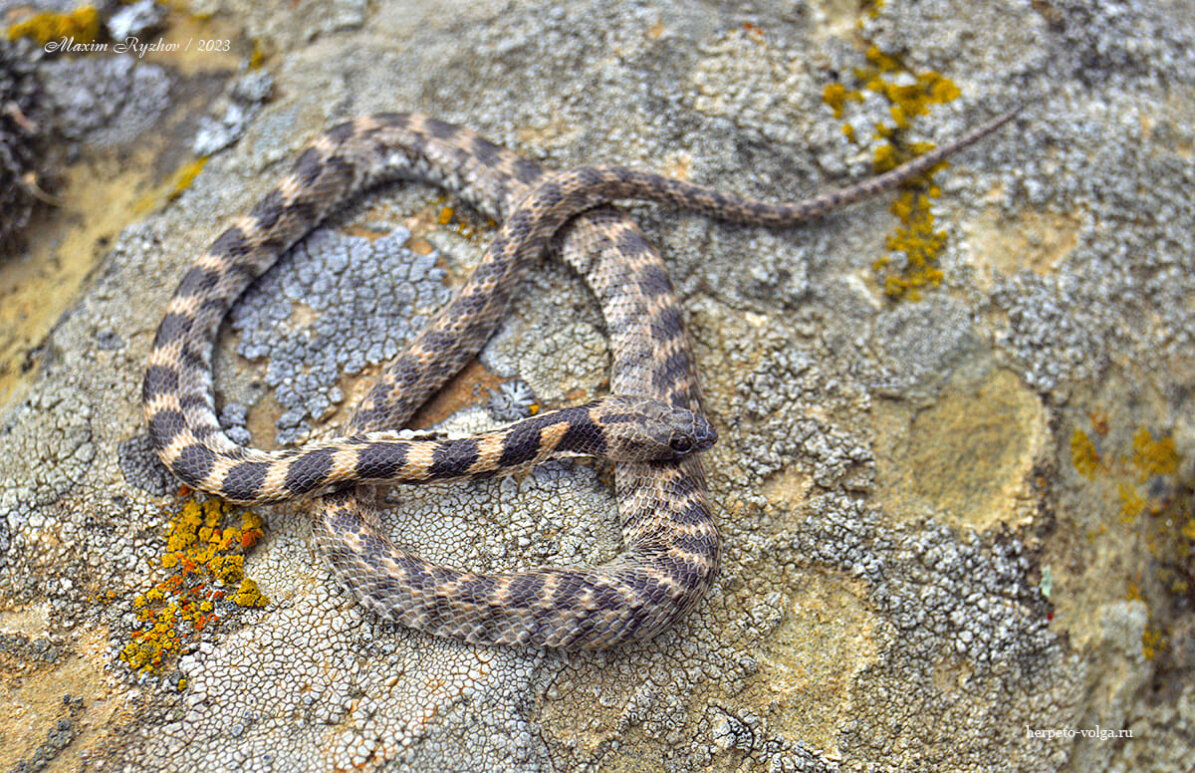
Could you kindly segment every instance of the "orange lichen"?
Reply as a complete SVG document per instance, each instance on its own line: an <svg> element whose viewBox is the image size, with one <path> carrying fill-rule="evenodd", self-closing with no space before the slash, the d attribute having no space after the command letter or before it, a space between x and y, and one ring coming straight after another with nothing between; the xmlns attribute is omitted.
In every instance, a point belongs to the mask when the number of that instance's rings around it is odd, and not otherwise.
<svg viewBox="0 0 1195 773"><path fill-rule="evenodd" d="M437 226L444 227L451 227L464 238L468 239L484 230L496 228L497 224L492 220L487 219L479 221L472 217L470 213L456 208L446 203L448 199L444 195L435 199L433 204L439 208L436 213L434 219ZM427 245L430 253L431 245Z"/></svg>
<svg viewBox="0 0 1195 773"><path fill-rule="evenodd" d="M761 44L765 42L765 34L764 30L755 24L747 23L743 23L741 26L742 30L747 33L748 38L749 38L755 42Z"/></svg>
<svg viewBox="0 0 1195 773"><path fill-rule="evenodd" d="M239 526L223 524L236 512L221 500L211 499L205 502L187 501L171 521L160 566L171 571L170 575L132 601L140 625L120 654L122 660L140 673L156 673L182 649L184 637L221 622L220 610L229 613L236 607L263 607L270 601L244 573L244 552L264 536L261 518L251 511L241 512Z"/></svg>

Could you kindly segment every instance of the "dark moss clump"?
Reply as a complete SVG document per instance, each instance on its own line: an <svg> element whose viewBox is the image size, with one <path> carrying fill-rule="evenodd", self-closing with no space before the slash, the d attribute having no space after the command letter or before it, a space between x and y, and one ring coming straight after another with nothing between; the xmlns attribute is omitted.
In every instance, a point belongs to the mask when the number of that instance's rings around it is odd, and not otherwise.
<svg viewBox="0 0 1195 773"><path fill-rule="evenodd" d="M40 172L39 159L44 156L44 122L41 118L41 93L34 69L38 49L24 40L10 41L0 38L0 256L12 252L16 235L28 220L30 213L39 200L47 198L39 186Z"/></svg>

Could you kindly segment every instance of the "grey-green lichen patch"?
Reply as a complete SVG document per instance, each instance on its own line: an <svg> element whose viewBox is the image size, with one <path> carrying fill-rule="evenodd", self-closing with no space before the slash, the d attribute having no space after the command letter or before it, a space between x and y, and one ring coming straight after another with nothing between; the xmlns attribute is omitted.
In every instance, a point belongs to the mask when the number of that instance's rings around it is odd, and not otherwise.
<svg viewBox="0 0 1195 773"><path fill-rule="evenodd" d="M1069 432L1099 409L1121 426L1173 433L1179 454L1195 456L1189 418L1191 358L1193 115L1190 5L884 3L875 14L788 4L735 7L692 3L346 3L333 15L230 0L220 8L273 46L274 97L172 206L121 235L83 300L46 340L47 368L25 391L49 402L5 408L0 497L12 547L0 557L3 603L44 605L47 629L13 644L22 654L42 638L56 659L23 661L44 681L72 657L112 671L88 688L87 705L119 705L96 767L322 770L333 766L417 770L589 770L1184 769L1191 691L1152 691L1153 681L1178 682L1139 646L1156 610L1125 596L1148 551L1117 527L1120 502L1069 469ZM943 287L915 305L883 300L867 272L893 222L881 200L785 233L722 225L649 205L632 209L663 250L683 300L720 442L705 459L726 548L718 584L696 611L653 642L606 654L565 655L460 647L378 623L339 589L307 542L309 514L278 506L248 566L274 604L200 637L173 674L140 683L114 663L135 621L128 604L156 578L168 484L146 465L137 387L156 319L196 250L269 188L307 139L338 120L368 110L417 109L466 124L553 166L616 160L770 198L793 197L867 176L875 139L852 146L819 94L862 62L866 41L955 79L963 98L915 122L910 137L941 142L1000 109L1026 101L1024 118L953 160L934 210L950 237ZM519 480L391 492L384 523L392 537L439 561L488 570L610 558L617 551L615 507L601 468L561 464ZM495 374L520 378L545 401L601 391L608 353L599 313L569 272L549 264L528 281L483 361ZM362 353L408 336L415 323L374 331L363 308L333 323L333 307L363 296L331 287L384 259L339 217L306 265L260 303L306 325L337 324L346 350ZM256 363L229 351L251 334L225 336L218 380L225 419L248 438L265 368L332 357L289 342L286 326L256 335ZM453 280L475 263L484 238L460 239L446 229L427 235ZM1027 737L1026 728L1095 727L1135 727L1141 737L1112 743ZM332 368L320 365L320 378L291 395L315 433L335 430L307 415L329 410ZM379 194L396 212L373 236L402 227L434 195L414 185ZM988 254L991 240L1064 221L1066 238L1026 244L1026 256ZM484 394L452 423L458 429L487 426ZM884 116L876 102L860 109L859 132ZM1039 555L1052 567L1049 603L1041 593ZM386 266L418 259L392 244ZM21 760L47 739L30 739Z"/></svg>
<svg viewBox="0 0 1195 773"><path fill-rule="evenodd" d="M169 73L159 66L137 61L130 55L108 57L98 61L88 58L46 57L42 68L47 93L53 100L57 128L65 137L99 147L112 147L127 143L154 125L169 104L169 93L172 85Z"/></svg>
<svg viewBox="0 0 1195 773"><path fill-rule="evenodd" d="M243 75L233 82L222 97L212 107L212 113L202 117L191 148L197 156L207 156L227 147L240 138L259 111L263 102L268 98L273 86L273 77L267 70L253 70Z"/></svg>
<svg viewBox="0 0 1195 773"><path fill-rule="evenodd" d="M411 233L403 227L375 240L341 234L327 227L314 232L269 271L246 294L230 316L232 326L242 334L236 352L247 359L267 362L264 378L283 412L276 422L278 443L289 443L311 431L311 421L326 417L344 398L338 384L343 374L357 374L368 365L377 365L392 359L451 294L444 284L445 271L436 267L438 252L420 255L405 246Z"/></svg>
<svg viewBox="0 0 1195 773"><path fill-rule="evenodd" d="M812 500L810 510L818 515L799 525L792 536L772 538L760 552L767 560L837 566L871 586L867 597L894 631L882 655L883 667L867 669L854 684L851 719L840 725L839 750L857 755L886 745L894 727L912 722L922 712L951 716L963 726L980 727L996 721L1020 728L1020 722L1057 720L1063 708L1077 698L1073 672L1068 669L1063 645L1047 626L1047 604L1027 581L1033 565L1024 545L1012 534L964 535L930 521L913 530L877 523L875 514L839 497ZM934 726L918 750L930 766L975 763L1009 740L957 733ZM1043 703L1033 684L1054 680L1049 704ZM892 689L899 683L906 692L894 703ZM1000 709L991 708L998 695Z"/></svg>
<svg viewBox="0 0 1195 773"><path fill-rule="evenodd" d="M902 657L943 657L952 651L973 661L972 670L984 676L993 669L1005 678L1016 679L1020 670L1032 671L1062 653L1056 636L1047 629L1047 601L1028 581L1034 565L1026 547L1015 535L998 530L989 536L963 534L928 521L912 534L877 523L876 516L850 500L824 496L811 502L809 507L824 519L803 522L786 540L794 558L848 570L873 586L872 599L899 631Z"/></svg>
<svg viewBox="0 0 1195 773"><path fill-rule="evenodd" d="M1063 382L1087 379L1103 370L1111 353L1105 349L1106 339L1097 331L1101 323L1090 307L1082 303L1072 278L1041 277L1029 272L1023 272L1000 283L992 297L1007 315L1008 326L999 331L997 340L1022 370L1026 382L1038 391L1050 392Z"/></svg>

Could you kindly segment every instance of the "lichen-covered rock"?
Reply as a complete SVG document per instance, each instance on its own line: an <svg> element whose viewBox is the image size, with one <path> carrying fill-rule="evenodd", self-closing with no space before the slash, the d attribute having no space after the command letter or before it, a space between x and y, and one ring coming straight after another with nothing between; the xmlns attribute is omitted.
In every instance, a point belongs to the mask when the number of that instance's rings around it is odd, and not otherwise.
<svg viewBox="0 0 1195 773"><path fill-rule="evenodd" d="M202 171L111 243L84 293L30 357L31 367L0 405L0 666L12 721L0 729L0 769L287 770L1190 770L1195 708L1189 676L1195 668L1195 340L1195 161L1195 7L1190 3L918 3L718 5L691 2L335 3L324 8L228 1L195 5L241 28L247 68L212 88L206 166L186 166L201 121L171 121L178 61L46 56L45 73L78 138L125 154L127 163ZM662 248L683 299L718 443L706 456L726 552L717 584L694 612L651 642L596 655L468 647L385 624L356 606L309 544L310 516L300 503L256 509L254 517L196 505L151 457L138 404L143 363L167 297L199 249L267 190L306 141L342 117L379 110L418 110L470 126L553 167L615 160L770 199L792 199L869 176L874 165L922 142L940 143L1014 103L1026 106L1016 124L961 154L917 198L887 197L785 232L731 226L649 205L628 207ZM242 298L221 337L216 365L221 417L237 441L267 446L333 433L382 362L402 347L482 254L491 228L435 191L412 184L387 188L337 212ZM603 467L570 461L517 478L382 492L382 527L429 559L483 571L605 561L619 550L615 503ZM597 306L569 270L550 259L522 287L506 323L474 363L418 419L440 431L475 431L603 390L610 356ZM177 156L147 160L129 150L150 127ZM162 36L193 34L171 18Z"/></svg>

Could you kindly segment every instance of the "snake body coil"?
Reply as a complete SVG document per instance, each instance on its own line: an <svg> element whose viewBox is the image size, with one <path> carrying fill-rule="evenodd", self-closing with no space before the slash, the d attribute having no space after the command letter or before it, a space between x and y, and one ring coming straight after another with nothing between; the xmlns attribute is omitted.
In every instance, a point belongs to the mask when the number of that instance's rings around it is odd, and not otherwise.
<svg viewBox="0 0 1195 773"><path fill-rule="evenodd" d="M183 278L156 333L143 386L144 411L158 455L174 474L192 487L243 503L276 501L316 494L314 538L331 566L363 604L389 619L428 632L478 643L597 649L652 637L689 609L706 593L719 566L720 538L711 516L701 462L694 454L713 443L713 430L700 416L701 396L679 305L660 257L631 221L605 203L622 198L652 199L728 220L772 226L791 225L896 186L999 127L1015 114L1009 113L902 167L841 191L794 204L765 204L620 166L590 166L553 174L464 128L415 114L379 114L339 125L314 142L275 189L222 233ZM216 415L210 366L218 325L235 299L286 250L348 198L379 182L400 178L422 180L450 190L504 225L465 285L379 378L350 423L350 436L273 453L237 446L222 432ZM517 470L557 452L594 453L614 459L624 551L608 564L482 575L434 565L386 541L370 527L347 484L370 481L411 481L492 474ZM434 392L480 350L505 313L517 281L556 236L561 257L576 269L599 299L611 338L613 398L527 420L497 433L454 441L403 442L394 432Z"/></svg>

